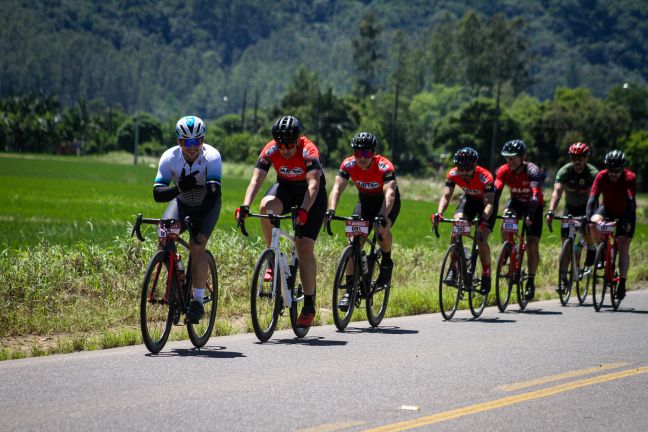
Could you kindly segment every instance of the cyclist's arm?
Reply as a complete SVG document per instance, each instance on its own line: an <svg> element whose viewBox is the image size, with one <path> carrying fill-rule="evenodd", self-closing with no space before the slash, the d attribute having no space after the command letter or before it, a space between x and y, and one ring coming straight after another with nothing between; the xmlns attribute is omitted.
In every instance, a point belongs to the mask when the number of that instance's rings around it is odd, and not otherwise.
<svg viewBox="0 0 648 432"><path fill-rule="evenodd" d="M554 187L551 198L548 211L555 211L555 210L559 203L562 195L563 193L563 189L562 184L556 181L554 184Z"/></svg>
<svg viewBox="0 0 648 432"><path fill-rule="evenodd" d="M307 190L302 203L301 206L304 210L309 211L315 200L319 191L320 185L321 169L310 169L312 170L307 170L306 174Z"/></svg>
<svg viewBox="0 0 648 432"><path fill-rule="evenodd" d="M335 210L339 202L340 197L341 193L345 190L349 180L339 175L337 175L329 198L329 203L328 208Z"/></svg>
<svg viewBox="0 0 648 432"><path fill-rule="evenodd" d="M635 198L636 184L636 177L633 177L628 183L628 187L626 191L627 195L626 207L624 213L624 222L627 223L635 218L636 206Z"/></svg>
<svg viewBox="0 0 648 432"><path fill-rule="evenodd" d="M155 185L153 191L153 197L156 202L167 202L172 200L178 196L180 192L177 185L171 186Z"/></svg>
<svg viewBox="0 0 648 432"><path fill-rule="evenodd" d="M387 218L393 207L395 201L397 184L396 183L396 179L388 182L383 185L384 199L379 214Z"/></svg>
<svg viewBox="0 0 648 432"><path fill-rule="evenodd" d="M483 201L485 205L484 208L482 218L487 221L492 215L495 210L495 204L494 206L495 198L495 190L490 191L492 192L487 192L484 194Z"/></svg>
<svg viewBox="0 0 648 432"><path fill-rule="evenodd" d="M448 206L454 190L454 185L450 186L446 184L438 205L438 208L437 213L441 214L446 210Z"/></svg>
<svg viewBox="0 0 648 432"><path fill-rule="evenodd" d="M589 197L586 208L586 215L588 219L591 219L595 211L598 206L598 199L601 191L600 188L601 175L599 173L594 180L591 187Z"/></svg>
<svg viewBox="0 0 648 432"><path fill-rule="evenodd" d="M199 211L199 215L201 219L211 212L211 211L221 198L221 185L215 182L208 182L205 186L206 190L206 194L200 207Z"/></svg>
<svg viewBox="0 0 648 432"><path fill-rule="evenodd" d="M160 159L156 176L154 182L153 195L155 202L167 202L172 200L178 196L180 192L176 182L175 186L170 186L173 177L172 172L170 167L173 159L173 150L171 149L165 151Z"/></svg>
<svg viewBox="0 0 648 432"><path fill-rule="evenodd" d="M243 203L243 205L249 206L254 200L267 175L267 171L256 167L254 170L252 177L246 191L245 197Z"/></svg>

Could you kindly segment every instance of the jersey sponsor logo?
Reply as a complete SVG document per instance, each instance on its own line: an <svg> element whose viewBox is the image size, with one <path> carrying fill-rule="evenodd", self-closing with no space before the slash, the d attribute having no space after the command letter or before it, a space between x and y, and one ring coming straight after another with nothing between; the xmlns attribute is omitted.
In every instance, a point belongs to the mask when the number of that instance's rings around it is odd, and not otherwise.
<svg viewBox="0 0 648 432"><path fill-rule="evenodd" d="M522 194L526 194L531 192L531 189L527 187L523 188L514 187L510 189L512 193Z"/></svg>
<svg viewBox="0 0 648 432"><path fill-rule="evenodd" d="M481 173L480 172L479 177L480 181L483 183L487 183L489 180L487 176L485 174Z"/></svg>
<svg viewBox="0 0 648 432"><path fill-rule="evenodd" d="M481 190L478 189L474 189L466 187L462 187L462 188L466 194L471 195L477 195L481 194Z"/></svg>
<svg viewBox="0 0 648 432"><path fill-rule="evenodd" d="M346 162L345 162L344 166L346 167L344 168L351 168L356 165L356 161L354 160L350 160Z"/></svg>
<svg viewBox="0 0 648 432"><path fill-rule="evenodd" d="M279 169L279 173L284 176L290 176L288 177L294 176L298 176L302 175L304 172L303 168L298 167L292 168L292 169L286 166L281 166Z"/></svg>
<svg viewBox="0 0 648 432"><path fill-rule="evenodd" d="M384 171L385 171L389 170L389 166L385 163L384 162L380 162L378 165L379 170Z"/></svg>
<svg viewBox="0 0 648 432"><path fill-rule="evenodd" d="M271 147L267 149L265 153L267 155L265 156L270 156L275 153L279 150L278 146L271 146Z"/></svg>
<svg viewBox="0 0 648 432"><path fill-rule="evenodd" d="M362 188L365 189L375 189L379 187L381 185L377 182L369 182L357 181L356 184L357 185Z"/></svg>

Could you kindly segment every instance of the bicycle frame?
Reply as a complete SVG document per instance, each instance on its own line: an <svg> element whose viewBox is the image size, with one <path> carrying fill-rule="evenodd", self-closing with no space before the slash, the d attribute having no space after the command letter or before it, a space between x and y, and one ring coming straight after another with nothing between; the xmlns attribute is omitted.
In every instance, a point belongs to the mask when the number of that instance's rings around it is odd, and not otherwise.
<svg viewBox="0 0 648 432"><path fill-rule="evenodd" d="M501 216L497 216L498 219L502 219L502 225L501 227L505 242L507 241L511 243L513 247L513 251L515 252L515 246L517 245L519 249L518 253L512 253L510 258L513 269L518 278L521 277L521 262L518 258L522 255L520 252L525 252L527 248L524 238L526 233L526 223L522 222L522 229L519 233L518 226L521 219L509 211L507 214ZM515 228L511 225L515 223Z"/></svg>
<svg viewBox="0 0 648 432"><path fill-rule="evenodd" d="M471 235L472 226L475 225L478 219L469 222L464 219L459 219L441 218L439 222L453 223L453 229L451 235L451 244L456 244L459 251L458 258L463 261L469 264L460 266L464 273L461 280L465 282L464 287L459 287L459 289L469 291L473 289L473 279L477 261L479 259L478 252L479 248L477 242L479 233L476 230L474 235ZM463 236L473 240L472 244L470 258L464 256L464 249ZM434 231L437 238L439 238L438 226L434 226Z"/></svg>
<svg viewBox="0 0 648 432"><path fill-rule="evenodd" d="M602 240L605 244L605 281L611 284L620 282L620 276L615 276L613 270L613 253L617 254L616 238L614 233L614 229L616 226L616 222L612 222L608 221L600 224L596 224L596 229L599 231L603 238Z"/></svg>

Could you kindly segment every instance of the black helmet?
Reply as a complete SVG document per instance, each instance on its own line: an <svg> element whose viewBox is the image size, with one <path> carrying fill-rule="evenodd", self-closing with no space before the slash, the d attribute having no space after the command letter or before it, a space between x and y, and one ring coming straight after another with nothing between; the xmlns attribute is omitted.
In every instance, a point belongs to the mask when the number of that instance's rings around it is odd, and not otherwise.
<svg viewBox="0 0 648 432"><path fill-rule="evenodd" d="M619 150L613 150L606 154L605 159L605 164L606 168L611 169L621 168L625 166L626 160L625 156L623 152Z"/></svg>
<svg viewBox="0 0 648 432"><path fill-rule="evenodd" d="M272 136L277 143L284 144L295 144L301 133L301 124L298 118L291 116L284 116L275 122L272 127Z"/></svg>
<svg viewBox="0 0 648 432"><path fill-rule="evenodd" d="M470 167L475 165L478 159L478 152L474 149L470 147L465 147L460 149L455 153L454 158L454 165L461 167Z"/></svg>
<svg viewBox="0 0 648 432"><path fill-rule="evenodd" d="M351 146L353 149L364 150L368 149L373 150L377 147L378 142L377 138L372 134L368 132L360 132L352 139Z"/></svg>
<svg viewBox="0 0 648 432"><path fill-rule="evenodd" d="M502 148L501 155L506 157L522 155L526 153L526 145L523 140L519 139L515 139L506 142Z"/></svg>

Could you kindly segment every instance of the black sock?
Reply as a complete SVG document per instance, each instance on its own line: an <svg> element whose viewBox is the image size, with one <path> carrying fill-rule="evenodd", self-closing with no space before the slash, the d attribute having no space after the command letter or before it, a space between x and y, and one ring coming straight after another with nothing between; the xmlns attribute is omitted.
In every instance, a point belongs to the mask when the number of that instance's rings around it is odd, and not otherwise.
<svg viewBox="0 0 648 432"><path fill-rule="evenodd" d="M314 311L315 309L314 295L304 295L304 309L308 311Z"/></svg>
<svg viewBox="0 0 648 432"><path fill-rule="evenodd" d="M625 291L626 282L626 278L621 278L618 285L618 289L624 291Z"/></svg>
<svg viewBox="0 0 648 432"><path fill-rule="evenodd" d="M382 263L384 264L388 264L392 263L391 254L391 250L386 252L382 251Z"/></svg>

